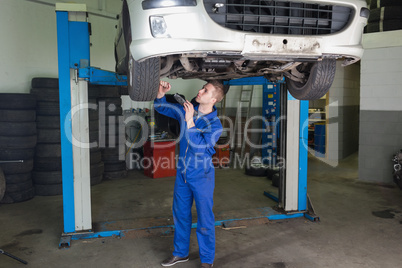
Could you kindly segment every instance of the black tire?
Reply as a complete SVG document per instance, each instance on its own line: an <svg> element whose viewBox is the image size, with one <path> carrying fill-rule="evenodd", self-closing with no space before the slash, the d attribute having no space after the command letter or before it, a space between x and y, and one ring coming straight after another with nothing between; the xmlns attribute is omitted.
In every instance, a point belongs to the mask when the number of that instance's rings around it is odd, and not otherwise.
<svg viewBox="0 0 402 268"><path fill-rule="evenodd" d="M366 27L366 32L369 33L377 32L390 31L402 29L402 20L383 20L385 21L373 22L369 23Z"/></svg>
<svg viewBox="0 0 402 268"><path fill-rule="evenodd" d="M21 192L9 193L6 192L3 198L0 202L0 203L4 204L8 204L26 201L31 199L34 197L35 193L34 188L31 188L27 190Z"/></svg>
<svg viewBox="0 0 402 268"><path fill-rule="evenodd" d="M61 143L60 129L37 129L37 143L40 144L44 143L49 144L57 143Z"/></svg>
<svg viewBox="0 0 402 268"><path fill-rule="evenodd" d="M104 172L104 164L103 162L99 162L99 163L94 164L90 166L90 174L91 178L94 177L102 176L102 175Z"/></svg>
<svg viewBox="0 0 402 268"><path fill-rule="evenodd" d="M272 186L277 187L279 187L279 182L280 178L279 173L277 173L273 175L272 178Z"/></svg>
<svg viewBox="0 0 402 268"><path fill-rule="evenodd" d="M35 122L36 118L36 111L34 110L0 110L0 121L5 122Z"/></svg>
<svg viewBox="0 0 402 268"><path fill-rule="evenodd" d="M0 148L0 160L24 160L33 159L34 157L35 150L34 148L20 149L6 149Z"/></svg>
<svg viewBox="0 0 402 268"><path fill-rule="evenodd" d="M99 175L101 176L92 177L92 175L90 180L91 180L90 184L91 182L91 186L93 186L101 183L103 179L103 175Z"/></svg>
<svg viewBox="0 0 402 268"><path fill-rule="evenodd" d="M120 94L120 90L118 86L110 86L94 85L90 85L88 89L88 94L89 98L117 98L121 96Z"/></svg>
<svg viewBox="0 0 402 268"><path fill-rule="evenodd" d="M135 101L152 101L156 98L159 86L160 78L160 58L158 57L151 58L140 62L135 61L130 54L127 78L128 88L128 92L131 99Z"/></svg>
<svg viewBox="0 0 402 268"><path fill-rule="evenodd" d="M0 167L6 175L11 174L27 173L32 171L33 167L33 159L27 159L29 160L24 160L23 162L3 163L0 164Z"/></svg>
<svg viewBox="0 0 402 268"><path fill-rule="evenodd" d="M98 163L102 161L102 154L100 150L92 153L90 153L90 164L93 165Z"/></svg>
<svg viewBox="0 0 402 268"><path fill-rule="evenodd" d="M286 77L286 81L288 89L291 95L295 98L301 100L314 100L319 99L327 93L331 86L333 82L335 76L336 66L336 60L334 59L324 58L323 60L315 63L308 63L299 65L297 68L301 73L309 74L306 82L302 83L294 81Z"/></svg>
<svg viewBox="0 0 402 268"><path fill-rule="evenodd" d="M402 1L398 0L371 0L370 5L370 9L373 9L388 6L402 6ZM371 12L370 15L371 17Z"/></svg>
<svg viewBox="0 0 402 268"><path fill-rule="evenodd" d="M110 172L126 170L126 165L125 161L122 161L118 162L111 163L105 162L104 165L104 171L106 172Z"/></svg>
<svg viewBox="0 0 402 268"><path fill-rule="evenodd" d="M102 161L106 162L104 163L109 163L113 162L113 163L126 160L125 159L125 155L120 153L119 150L119 148L105 148L102 153Z"/></svg>
<svg viewBox="0 0 402 268"><path fill-rule="evenodd" d="M51 184L47 185L35 184L34 186L35 190L35 194L39 196L51 196L62 195L63 187L62 189L62 184Z"/></svg>
<svg viewBox="0 0 402 268"><path fill-rule="evenodd" d="M0 148L7 149L19 149L34 148L36 144L37 140L37 136L35 135L31 135L33 136L20 137L16 137L0 136Z"/></svg>
<svg viewBox="0 0 402 268"><path fill-rule="evenodd" d="M0 202L3 198L6 190L6 182L4 173L0 167Z"/></svg>
<svg viewBox="0 0 402 268"><path fill-rule="evenodd" d="M35 184L47 185L50 184L61 184L62 182L62 172L60 171L33 171L32 174L32 179Z"/></svg>
<svg viewBox="0 0 402 268"><path fill-rule="evenodd" d="M98 131L99 129L99 120L90 120L89 123L89 131Z"/></svg>
<svg viewBox="0 0 402 268"><path fill-rule="evenodd" d="M7 186L6 192L11 193L19 192L23 192L24 191L32 188L33 186L32 180L26 180L28 181L17 183L15 183L7 184L6 188Z"/></svg>
<svg viewBox="0 0 402 268"><path fill-rule="evenodd" d="M89 134L89 141L90 143L95 142L97 142L99 139L99 131L95 130L97 131L90 131Z"/></svg>
<svg viewBox="0 0 402 268"><path fill-rule="evenodd" d="M61 157L35 157L34 160L34 170L39 171L61 171L62 169L62 164Z"/></svg>
<svg viewBox="0 0 402 268"><path fill-rule="evenodd" d="M5 175L6 184L22 183L23 182L28 181L32 181L32 173L30 172L26 172L28 173L23 173L11 174Z"/></svg>
<svg viewBox="0 0 402 268"><path fill-rule="evenodd" d="M88 109L88 115L89 121L95 121L99 120L99 110L92 109Z"/></svg>
<svg viewBox="0 0 402 268"><path fill-rule="evenodd" d="M371 10L368 22L371 23L371 22L375 22L383 20L387 20L402 19L402 6L385 6L387 7L378 8Z"/></svg>
<svg viewBox="0 0 402 268"><path fill-rule="evenodd" d="M0 122L0 136L16 136L20 137L36 135L36 122Z"/></svg>
<svg viewBox="0 0 402 268"><path fill-rule="evenodd" d="M245 172L246 175L262 177L267 175L267 166L259 164L252 164L248 167L246 167Z"/></svg>
<svg viewBox="0 0 402 268"><path fill-rule="evenodd" d="M59 88L59 82L58 78L50 78L36 77L31 80L31 87L34 88Z"/></svg>
<svg viewBox="0 0 402 268"><path fill-rule="evenodd" d="M46 158L51 157L57 157L55 158L61 157L61 144L38 144L36 148L36 157Z"/></svg>
<svg viewBox="0 0 402 268"><path fill-rule="evenodd" d="M1 93L0 96L0 109L7 110L35 110L36 106L36 100L34 95L29 94L7 93Z"/></svg>
<svg viewBox="0 0 402 268"><path fill-rule="evenodd" d="M37 115L50 116L55 116L60 115L60 106L58 102L50 102L38 101L37 104Z"/></svg>
<svg viewBox="0 0 402 268"><path fill-rule="evenodd" d="M36 96L36 100L38 101L51 102L59 102L59 89L57 88L32 88L30 92L34 95Z"/></svg>
<svg viewBox="0 0 402 268"><path fill-rule="evenodd" d="M36 121L38 130L39 129L60 129L60 116L58 115L48 116L38 115Z"/></svg>
<svg viewBox="0 0 402 268"><path fill-rule="evenodd" d="M268 168L267 171L267 178L272 180L272 178L274 174L278 174L280 170L278 167L274 167L272 168Z"/></svg>
<svg viewBox="0 0 402 268"><path fill-rule="evenodd" d="M104 175L104 179L112 180L115 179L119 179L127 176L127 170L120 170L122 171L105 172Z"/></svg>

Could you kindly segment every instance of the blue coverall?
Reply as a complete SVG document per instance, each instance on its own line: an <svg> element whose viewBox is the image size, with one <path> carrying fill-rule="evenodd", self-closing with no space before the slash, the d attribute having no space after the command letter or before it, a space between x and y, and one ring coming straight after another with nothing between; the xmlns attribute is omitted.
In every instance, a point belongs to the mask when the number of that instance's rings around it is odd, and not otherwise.
<svg viewBox="0 0 402 268"><path fill-rule="evenodd" d="M191 208L194 200L196 205L197 215L198 220L196 233L199 247L199 252L201 263L213 263L215 255L215 221L212 209L213 205L213 195L215 183L215 171L212 162L212 157L215 152L214 147L222 132L222 126L217 114L215 106L212 112L199 118L194 120L195 126L187 130L187 125L184 108L179 104L167 103L166 97L154 101L155 109L160 113L176 119L180 122L181 131L180 148L174 191L173 208L173 214L175 227L174 238L174 250L173 255L179 257L187 257L189 253L190 239L192 220ZM198 111L198 106L193 108Z"/></svg>

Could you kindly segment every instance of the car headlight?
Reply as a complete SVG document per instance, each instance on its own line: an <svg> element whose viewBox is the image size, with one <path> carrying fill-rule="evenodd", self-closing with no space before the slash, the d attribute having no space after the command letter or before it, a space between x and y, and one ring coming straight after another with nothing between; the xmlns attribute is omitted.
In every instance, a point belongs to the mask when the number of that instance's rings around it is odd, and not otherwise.
<svg viewBox="0 0 402 268"><path fill-rule="evenodd" d="M144 10L156 8L174 7L183 6L195 6L197 5L197 1L195 0L144 0L142 3L142 7Z"/></svg>
<svg viewBox="0 0 402 268"><path fill-rule="evenodd" d="M163 17L159 16L150 16L150 26L153 37L169 37L169 35L167 29L167 25Z"/></svg>

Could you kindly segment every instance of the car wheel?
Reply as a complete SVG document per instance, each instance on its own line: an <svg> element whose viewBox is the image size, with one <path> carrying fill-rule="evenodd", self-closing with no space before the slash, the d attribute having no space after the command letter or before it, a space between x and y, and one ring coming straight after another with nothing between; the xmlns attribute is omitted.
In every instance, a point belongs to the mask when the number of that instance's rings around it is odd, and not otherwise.
<svg viewBox="0 0 402 268"><path fill-rule="evenodd" d="M336 60L327 58L312 64L301 65L297 67L299 72L309 76L308 77L307 80L303 83L292 80L286 76L286 81L288 89L291 95L295 98L301 100L312 100L319 99L327 93L331 86L333 82L335 76L336 66Z"/></svg>
<svg viewBox="0 0 402 268"><path fill-rule="evenodd" d="M128 65L128 73L127 77L128 91L131 99L135 101L152 101L156 98L159 86L160 72L160 57L151 58L140 62L135 61L130 54L130 59Z"/></svg>

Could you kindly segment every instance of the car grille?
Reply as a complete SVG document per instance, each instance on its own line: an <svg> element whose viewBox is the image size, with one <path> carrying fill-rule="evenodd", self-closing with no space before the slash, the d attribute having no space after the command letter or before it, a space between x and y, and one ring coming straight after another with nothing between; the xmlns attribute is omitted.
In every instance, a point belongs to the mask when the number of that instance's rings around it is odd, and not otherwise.
<svg viewBox="0 0 402 268"><path fill-rule="evenodd" d="M353 11L350 7L325 4L284 1L242 0L226 0L220 1L204 0L204 5L209 16L217 23L222 26L235 30L248 32L274 34L303 35L322 35L334 33L342 30L352 18Z"/></svg>

